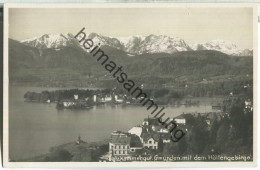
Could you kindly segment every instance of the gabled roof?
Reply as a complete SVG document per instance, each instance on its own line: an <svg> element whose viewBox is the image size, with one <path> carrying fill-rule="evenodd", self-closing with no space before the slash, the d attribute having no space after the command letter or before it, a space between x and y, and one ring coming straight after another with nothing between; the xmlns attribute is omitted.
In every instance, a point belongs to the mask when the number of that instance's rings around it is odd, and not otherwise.
<svg viewBox="0 0 260 170"><path fill-rule="evenodd" d="M131 144L130 143L131 138L129 133L127 133L119 131L113 131L111 134L111 143L118 144L125 144L123 145L127 144Z"/></svg>
<svg viewBox="0 0 260 170"><path fill-rule="evenodd" d="M126 133L118 131L114 131L111 136L111 141L109 142L116 144L126 145L130 145L132 147L142 147L142 144L139 137L137 135L133 134Z"/></svg>
<svg viewBox="0 0 260 170"><path fill-rule="evenodd" d="M130 145L131 137L129 136L124 136L112 135L111 138L111 143L118 144L119 144L128 145L126 144Z"/></svg>
<svg viewBox="0 0 260 170"><path fill-rule="evenodd" d="M141 138L145 141L149 141L147 140L152 139L156 141L159 141L160 137L160 134L159 133L151 132L143 131L141 135Z"/></svg>
<svg viewBox="0 0 260 170"><path fill-rule="evenodd" d="M131 128L128 132L132 134L134 134L140 137L142 132L142 127L135 127Z"/></svg>

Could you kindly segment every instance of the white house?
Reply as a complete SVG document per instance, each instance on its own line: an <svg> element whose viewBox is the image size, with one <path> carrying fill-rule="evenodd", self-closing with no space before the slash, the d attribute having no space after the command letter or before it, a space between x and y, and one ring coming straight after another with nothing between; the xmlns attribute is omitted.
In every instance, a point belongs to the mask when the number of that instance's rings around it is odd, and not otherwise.
<svg viewBox="0 0 260 170"><path fill-rule="evenodd" d="M111 156L127 156L131 153L134 152L139 149L142 149L142 145L140 140L138 136L134 135L129 134L131 133L126 133L118 131L114 131L111 135L111 140L109 143L109 152Z"/></svg>
<svg viewBox="0 0 260 170"><path fill-rule="evenodd" d="M184 114L183 114L181 115L180 115L174 118L175 122L178 124L186 125L186 117L185 119Z"/></svg>
<svg viewBox="0 0 260 170"><path fill-rule="evenodd" d="M93 95L93 101L96 102L97 100L97 96L95 95Z"/></svg>
<svg viewBox="0 0 260 170"><path fill-rule="evenodd" d="M127 155L129 154L130 146L130 140L131 140L130 136L125 133L118 131L114 131L111 135L111 141L109 143L109 150L110 154L115 156L122 155Z"/></svg>
<svg viewBox="0 0 260 170"><path fill-rule="evenodd" d="M69 107L75 105L75 102L71 101L64 101L63 104L64 107Z"/></svg>
<svg viewBox="0 0 260 170"><path fill-rule="evenodd" d="M123 103L123 98L119 98L118 95L115 95L115 102L118 103Z"/></svg>
<svg viewBox="0 0 260 170"><path fill-rule="evenodd" d="M148 136L141 136L141 141L143 145L144 148L157 149L158 149L158 141L151 136L149 135L150 136L146 135ZM159 138L158 139L159 141Z"/></svg>
<svg viewBox="0 0 260 170"><path fill-rule="evenodd" d="M74 94L74 99L77 100L78 100L78 94Z"/></svg>
<svg viewBox="0 0 260 170"><path fill-rule="evenodd" d="M113 101L112 100L112 96L105 96L105 102Z"/></svg>

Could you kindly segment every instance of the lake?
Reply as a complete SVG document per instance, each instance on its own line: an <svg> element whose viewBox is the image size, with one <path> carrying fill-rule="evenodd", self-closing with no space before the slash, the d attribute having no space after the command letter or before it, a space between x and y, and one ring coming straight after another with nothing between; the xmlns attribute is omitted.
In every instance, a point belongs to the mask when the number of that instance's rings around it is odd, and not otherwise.
<svg viewBox="0 0 260 170"><path fill-rule="evenodd" d="M89 142L98 141L109 138L111 133L115 130L127 131L134 126L142 123L143 119L148 117L151 111L147 111L145 107L137 106L124 106L120 105L112 106L108 105L96 106L92 109L88 110L57 110L55 103L46 104L44 103L34 103L24 102L23 95L28 91L40 92L46 90L57 90L57 88L25 87L10 86L9 93L9 151L10 159L18 159L31 157L48 152L50 147L70 142L75 141L80 134L82 140ZM199 106L195 106L185 107L184 105L173 107L167 107L165 110L165 117L173 117L183 113L198 112L212 112L211 106L209 101L213 101L216 100L212 98L204 99L205 102Z"/></svg>

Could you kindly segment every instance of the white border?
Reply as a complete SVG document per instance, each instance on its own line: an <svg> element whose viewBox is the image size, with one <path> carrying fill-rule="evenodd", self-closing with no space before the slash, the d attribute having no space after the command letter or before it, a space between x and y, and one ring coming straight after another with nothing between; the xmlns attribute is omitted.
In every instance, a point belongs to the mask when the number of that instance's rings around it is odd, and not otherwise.
<svg viewBox="0 0 260 170"><path fill-rule="evenodd" d="M198 3L194 4L190 3L160 3L141 3L135 4L117 3L95 4L92 3L88 4L56 4L58 5L50 4L4 4L4 58L3 67L4 71L3 80L3 120L3 161L4 167L8 167L12 168L19 167L38 167L45 168L49 167L64 168L73 168L96 167L164 167L162 168L170 167L252 167L256 166L257 158L257 147L256 143L257 139L257 75L257 58L258 54L257 47L257 26L258 4L254 3L238 3L234 4L228 3ZM245 7L252 8L254 11L253 21L254 37L254 79L254 118L253 116L254 123L253 127L254 131L253 134L254 136L253 141L254 147L254 151L253 155L254 157L253 162L185 162L61 162L8 162L9 155L8 134L8 129L9 123L8 118L9 98L8 93L9 89L8 56L8 27L9 29L8 20L8 14L9 8L120 8L118 7L131 8L192 8L207 8L211 7L218 8L222 7L229 8Z"/></svg>

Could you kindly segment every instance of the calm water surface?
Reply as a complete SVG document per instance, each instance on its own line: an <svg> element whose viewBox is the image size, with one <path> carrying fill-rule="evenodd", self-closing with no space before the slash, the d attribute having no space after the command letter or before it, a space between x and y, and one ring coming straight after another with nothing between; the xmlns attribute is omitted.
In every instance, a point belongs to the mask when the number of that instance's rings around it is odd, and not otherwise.
<svg viewBox="0 0 260 170"><path fill-rule="evenodd" d="M111 131L118 130L127 131L134 126L142 123L143 119L147 117L150 112L146 111L146 108L138 106L124 106L120 105L114 106L98 106L88 110L66 110L58 111L56 108L56 104L30 103L24 101L23 95L28 91L40 92L44 90L57 90L57 88L23 87L12 87L11 85L9 93L10 102L9 109L9 149L10 159L17 159L31 157L48 152L49 148L52 146L63 144L69 142L75 141L79 134L85 141L90 142L97 141L109 138ZM198 106L188 107L183 106L177 107L168 107L165 109L166 113L165 117L168 116L174 117L182 113L193 112L207 112L212 111L210 103Z"/></svg>

